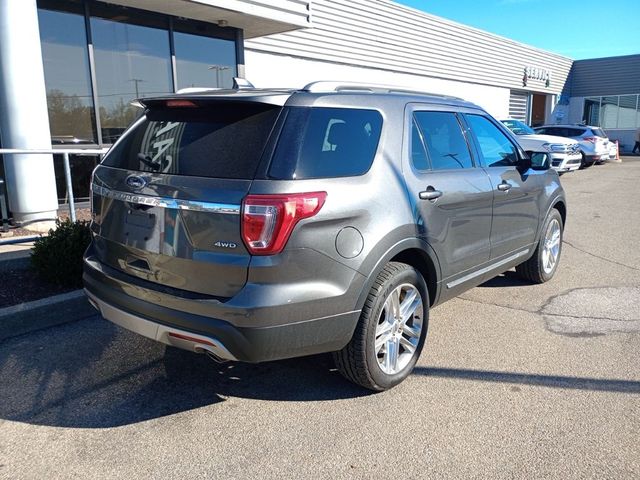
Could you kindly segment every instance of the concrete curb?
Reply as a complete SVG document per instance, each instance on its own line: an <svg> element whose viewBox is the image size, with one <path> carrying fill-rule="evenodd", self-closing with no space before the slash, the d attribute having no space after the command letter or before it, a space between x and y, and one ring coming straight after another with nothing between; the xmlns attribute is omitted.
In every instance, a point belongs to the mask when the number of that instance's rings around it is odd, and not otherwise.
<svg viewBox="0 0 640 480"><path fill-rule="evenodd" d="M0 272L17 269L25 269L29 268L30 264L30 259L31 253L29 249L25 251L6 252L0 253Z"/></svg>
<svg viewBox="0 0 640 480"><path fill-rule="evenodd" d="M8 307L0 308L0 341L42 329L78 320L97 314L96 310L91 306L82 289Z"/></svg>

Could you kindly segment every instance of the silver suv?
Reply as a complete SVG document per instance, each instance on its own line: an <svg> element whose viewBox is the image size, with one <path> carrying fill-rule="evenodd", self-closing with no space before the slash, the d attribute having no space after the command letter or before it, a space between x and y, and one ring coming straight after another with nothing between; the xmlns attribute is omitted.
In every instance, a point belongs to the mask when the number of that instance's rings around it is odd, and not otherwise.
<svg viewBox="0 0 640 480"><path fill-rule="evenodd" d="M560 256L567 201L546 153L526 154L508 130L479 107L459 99L378 86L316 82L300 90L238 88L143 99L144 113L121 137L94 171L92 183L93 241L85 256L84 282L88 297L106 319L149 338L223 360L258 362L333 351L337 367L348 379L377 392L395 386L410 374L421 352L427 332L429 309L513 267L523 277L533 282L545 282L555 274Z"/></svg>

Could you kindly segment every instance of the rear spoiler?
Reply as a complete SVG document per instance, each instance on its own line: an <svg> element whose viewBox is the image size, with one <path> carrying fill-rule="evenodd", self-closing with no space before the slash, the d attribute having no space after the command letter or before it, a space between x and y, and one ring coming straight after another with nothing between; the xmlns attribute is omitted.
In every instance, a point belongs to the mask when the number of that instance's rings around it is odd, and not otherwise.
<svg viewBox="0 0 640 480"><path fill-rule="evenodd" d="M202 106L216 102L251 102L283 106L294 90L290 89L257 89L245 78L234 77L233 88L227 89L204 87L191 87L179 90L176 94L170 94L156 97L140 98L133 101L131 105L144 109L159 108L178 108L183 107L190 108Z"/></svg>

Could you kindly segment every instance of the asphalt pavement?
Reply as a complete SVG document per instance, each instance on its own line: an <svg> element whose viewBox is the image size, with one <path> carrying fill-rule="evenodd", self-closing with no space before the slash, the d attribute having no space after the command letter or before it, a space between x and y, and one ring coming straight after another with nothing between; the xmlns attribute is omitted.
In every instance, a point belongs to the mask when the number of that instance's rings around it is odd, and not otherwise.
<svg viewBox="0 0 640 480"><path fill-rule="evenodd" d="M0 342L0 479L78 478L450 478L597 478L640 479L640 160L626 157L623 163L597 166L561 177L568 195L569 213L560 266L555 278L547 284L532 286L507 273L432 310L427 344L412 377L391 391L374 395L348 383L334 370L328 355L261 364L216 364L203 356L164 347L95 317Z"/></svg>

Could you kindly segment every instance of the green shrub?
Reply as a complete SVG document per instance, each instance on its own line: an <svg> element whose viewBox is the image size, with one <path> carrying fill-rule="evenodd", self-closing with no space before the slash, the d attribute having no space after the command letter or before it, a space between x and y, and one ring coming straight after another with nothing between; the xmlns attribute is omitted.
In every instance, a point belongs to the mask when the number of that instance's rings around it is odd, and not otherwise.
<svg viewBox="0 0 640 480"><path fill-rule="evenodd" d="M43 236L36 240L32 251L31 264L39 276L45 281L63 286L80 287L82 283L82 257L91 240L89 221L79 221L73 222L67 219L63 221L57 220L55 229L50 230L48 236Z"/></svg>

